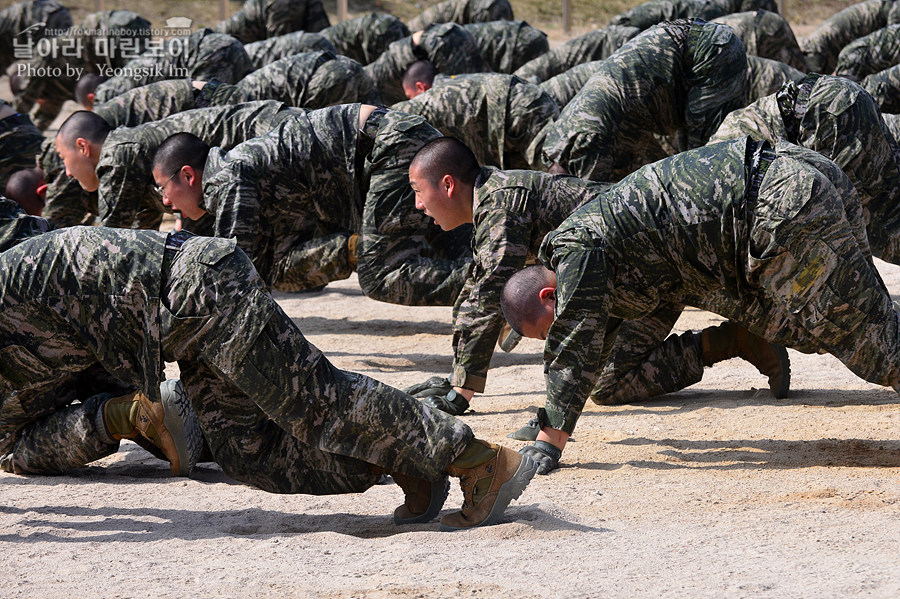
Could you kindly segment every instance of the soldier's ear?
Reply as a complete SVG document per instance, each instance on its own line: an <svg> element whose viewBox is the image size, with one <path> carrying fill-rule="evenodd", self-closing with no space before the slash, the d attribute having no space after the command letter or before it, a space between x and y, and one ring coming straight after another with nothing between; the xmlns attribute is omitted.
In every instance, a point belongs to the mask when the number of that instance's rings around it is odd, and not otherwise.
<svg viewBox="0 0 900 599"><path fill-rule="evenodd" d="M543 301L555 301L555 295L556 287L543 287L539 292L538 297Z"/></svg>

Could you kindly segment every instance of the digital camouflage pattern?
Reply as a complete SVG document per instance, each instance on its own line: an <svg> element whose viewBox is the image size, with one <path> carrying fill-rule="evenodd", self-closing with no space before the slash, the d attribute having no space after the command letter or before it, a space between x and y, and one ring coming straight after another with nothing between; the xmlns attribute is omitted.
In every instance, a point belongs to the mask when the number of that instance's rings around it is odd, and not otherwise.
<svg viewBox="0 0 900 599"><path fill-rule="evenodd" d="M297 54L280 59L249 74L235 85L250 98L261 100L268 99L280 101L292 106L313 109L339 104L361 102L378 105L381 101L374 83L358 62L345 56L338 56L330 52L318 51Z"/></svg>
<svg viewBox="0 0 900 599"><path fill-rule="evenodd" d="M698 18L708 21L725 15L762 9L774 12L778 11L776 0L649 0L615 17L610 21L610 25L629 26L645 30L665 21L689 18Z"/></svg>
<svg viewBox="0 0 900 599"><path fill-rule="evenodd" d="M527 62L514 71L514 74L532 83L539 84L584 63L602 60L608 57L625 43L640 33L639 29L632 27L611 26L591 31L571 39L551 50Z"/></svg>
<svg viewBox="0 0 900 599"><path fill-rule="evenodd" d="M748 71L748 102L753 102L763 97L776 92L786 83L790 81L798 82L805 77L805 73L778 61L768 59L755 56L747 55Z"/></svg>
<svg viewBox="0 0 900 599"><path fill-rule="evenodd" d="M190 238L177 251L165 250L165 233L82 227L53 232L40 240L27 241L0 256L0 405L12 402L31 407L50 391L61 398L71 391L71 377L90 368L100 368L124 383L137 387L158 402L162 360L177 361L189 396L214 457L228 476L271 492L324 494L362 491L380 478L369 465L430 480L439 480L447 466L472 438L471 430L455 418L432 410L401 392L364 376L335 369L316 347L311 345L268 293L248 259L230 239ZM84 464L84 454L63 438L61 453ZM24 322L34 334L22 332Z"/></svg>
<svg viewBox="0 0 900 599"><path fill-rule="evenodd" d="M862 87L871 94L880 107L882 112L892 114L900 113L900 64L865 77L861 83Z"/></svg>
<svg viewBox="0 0 900 599"><path fill-rule="evenodd" d="M883 114L882 117L886 127L891 133L895 140L900 139L900 115L892 114Z"/></svg>
<svg viewBox="0 0 900 599"><path fill-rule="evenodd" d="M473 206L474 228L473 249L474 265L454 308L454 331L453 338L454 358L450 380L452 385L483 392L493 350L505 321L500 308L500 293L508 278L529 263L534 263L543 237L566 219L577 207L601 194L609 185L566 176L516 170L504 171L483 167L476 181Z"/></svg>
<svg viewBox="0 0 900 599"><path fill-rule="evenodd" d="M17 171L34 167L36 163L36 158L40 151L44 136L35 126L27 115L12 113L0 119L0 193L2 193L10 176ZM11 107L4 101L0 99L0 114L12 111Z"/></svg>
<svg viewBox="0 0 900 599"><path fill-rule="evenodd" d="M246 44L299 31L314 33L326 28L331 24L320 0L246 0L241 10L217 25L216 32L229 34Z"/></svg>
<svg viewBox="0 0 900 599"><path fill-rule="evenodd" d="M321 33L312 33L299 31L243 45L255 70L285 57L304 52L327 51L337 54L339 53L334 44Z"/></svg>
<svg viewBox="0 0 900 599"><path fill-rule="evenodd" d="M806 56L806 61L810 72L830 73L834 71L839 53L845 46L855 40L891 24L900 23L900 3L895 0L867 0L857 4L853 4L831 16L807 37L799 40L801 48Z"/></svg>
<svg viewBox="0 0 900 599"><path fill-rule="evenodd" d="M47 29L59 31L70 28L73 23L69 9L54 0L30 0L12 4L0 11L0 72L5 72L17 60L15 56L14 40L27 43L29 33L17 38L23 31L30 30L30 38L35 45L47 35Z"/></svg>
<svg viewBox="0 0 900 599"><path fill-rule="evenodd" d="M712 22L723 24L731 27L743 44L747 54L779 61L805 73L808 69L805 58L790 26L780 14L765 10L736 13L716 18Z"/></svg>
<svg viewBox="0 0 900 599"><path fill-rule="evenodd" d="M430 26L424 30L418 44L413 44L411 37L402 39L390 44L388 48L378 59L364 67L375 82L384 103L388 105L406 100L401 83L401 78L408 67L419 59L428 59L441 74L449 75L471 73L491 72L490 67L480 53L472 35L461 26L453 23Z"/></svg>
<svg viewBox="0 0 900 599"><path fill-rule="evenodd" d="M395 16L385 13L373 13L346 20L322 30L321 35L333 44L337 53L351 58L364 66L373 62L385 52L391 43L412 35L405 23Z"/></svg>
<svg viewBox="0 0 900 599"><path fill-rule="evenodd" d="M818 152L838 165L847 175L855 187L864 210L867 234L873 255L892 263L900 263L900 148L885 125L878 107L873 100L859 85L841 77L811 74L798 84L790 82L778 93L761 99L747 107L730 114L710 141L722 141L747 135L773 143L784 140Z"/></svg>
<svg viewBox="0 0 900 599"><path fill-rule="evenodd" d="M686 349L684 337L670 336L664 325L686 304L735 320L769 341L805 352L828 351L867 381L900 389L900 318L869 255L859 202L851 183L837 166L813 151L784 143L777 146L774 159L762 177L757 197L745 199L756 142L741 139L692 150L641 168L597 199L584 205L544 239L539 258L557 274L556 318L548 333L544 356L547 381L546 424L571 433L603 367L608 396L622 390L620 402L684 386L688 360L699 362L699 351ZM645 335L634 347L614 346L632 338L629 328L634 322ZM676 356L672 367L660 358Z"/></svg>
<svg viewBox="0 0 900 599"><path fill-rule="evenodd" d="M857 82L868 76L900 64L900 24L893 24L885 27L853 41L845 46L839 53L835 70L835 75L841 76Z"/></svg>
<svg viewBox="0 0 900 599"><path fill-rule="evenodd" d="M512 75L491 73L436 77L432 88L410 100L393 105L394 110L420 115L443 134L463 141L474 153L479 163L508 169L541 169L540 147L531 145L541 130L559 114L555 101L538 87Z"/></svg>
<svg viewBox="0 0 900 599"><path fill-rule="evenodd" d="M597 60L575 66L541 83L540 88L552 98L561 110L574 98L587 82L601 67L603 60Z"/></svg>
<svg viewBox="0 0 900 599"><path fill-rule="evenodd" d="M188 78L205 81L215 79L224 83L234 84L255 69L242 44L236 39L227 34L215 33L208 27L187 35L168 40L159 52L152 51L130 61L125 65L123 73L101 83L95 90L95 102L105 102L126 91L160 80L176 78Z"/></svg>
<svg viewBox="0 0 900 599"><path fill-rule="evenodd" d="M414 32L424 29L431 24L454 23L462 25L474 23L513 19L513 10L509 0L445 0L427 9L409 21L408 25L410 30Z"/></svg>
<svg viewBox="0 0 900 599"><path fill-rule="evenodd" d="M543 31L531 26L526 21L500 20L483 23L467 24L463 26L472 36L480 53L494 72L511 74L526 63L548 52L549 46L546 35Z"/></svg>
<svg viewBox="0 0 900 599"><path fill-rule="evenodd" d="M685 140L683 149L697 147L705 142L729 112L746 104L748 83L746 54L740 41L729 27L699 20L680 20L659 25L635 37L602 63L599 69L561 112L555 123L548 128L543 146L544 162L548 165L559 162L570 174L598 181L616 181L642 165L667 156L653 134L668 136L683 130Z"/></svg>
<svg viewBox="0 0 900 599"><path fill-rule="evenodd" d="M49 231L51 227L45 219L27 214L16 202L0 195L0 252L5 251L22 241Z"/></svg>

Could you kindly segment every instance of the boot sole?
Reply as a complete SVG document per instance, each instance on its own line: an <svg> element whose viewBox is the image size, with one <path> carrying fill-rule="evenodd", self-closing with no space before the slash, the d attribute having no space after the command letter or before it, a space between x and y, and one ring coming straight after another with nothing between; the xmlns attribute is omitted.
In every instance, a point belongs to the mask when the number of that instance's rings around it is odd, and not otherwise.
<svg viewBox="0 0 900 599"><path fill-rule="evenodd" d="M201 429L180 380L170 379L161 383L161 399L164 411L164 424L172 438L180 461L179 470L172 470L173 475L180 476L189 476L199 457L203 446L203 441Z"/></svg>
<svg viewBox="0 0 900 599"><path fill-rule="evenodd" d="M790 362L787 350L783 346L772 344L772 349L776 354L780 362L782 371L781 384L776 389L769 388L775 399L783 399L787 397L790 389L790 381L791 375Z"/></svg>
<svg viewBox="0 0 900 599"><path fill-rule="evenodd" d="M438 516L448 496L450 485L449 478L445 477L442 481L433 482L431 486L431 499L427 510L418 516L407 518L393 518L394 524L401 525L419 523L426 523L431 521Z"/></svg>
<svg viewBox="0 0 900 599"><path fill-rule="evenodd" d="M511 501L518 498L537 472L538 464L529 457L524 456L513 476L501 485L498 491L498 495L487 517L479 524L468 527L456 527L441 523L440 530L445 532L468 529L477 527L494 525L499 521Z"/></svg>

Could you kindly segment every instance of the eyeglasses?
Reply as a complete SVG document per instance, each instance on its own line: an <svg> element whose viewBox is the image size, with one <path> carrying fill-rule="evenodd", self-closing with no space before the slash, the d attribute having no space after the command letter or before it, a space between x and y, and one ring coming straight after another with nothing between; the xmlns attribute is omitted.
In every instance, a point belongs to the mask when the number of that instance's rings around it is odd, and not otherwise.
<svg viewBox="0 0 900 599"><path fill-rule="evenodd" d="M164 189L166 184L173 179L178 175L180 171L177 171L174 173L161 184L153 186L160 196L165 196Z"/></svg>

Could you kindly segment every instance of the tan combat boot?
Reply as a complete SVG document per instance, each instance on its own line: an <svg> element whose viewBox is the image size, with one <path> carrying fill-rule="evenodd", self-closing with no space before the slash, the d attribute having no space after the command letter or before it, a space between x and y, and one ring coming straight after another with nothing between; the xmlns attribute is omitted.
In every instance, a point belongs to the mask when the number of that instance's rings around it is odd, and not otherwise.
<svg viewBox="0 0 900 599"><path fill-rule="evenodd" d="M736 357L740 357L754 365L760 373L768 377L770 391L775 398L782 399L788 395L790 384L790 364L787 352L784 347L770 343L761 337L750 332L742 326L733 322L725 322L718 326L704 329L701 334L701 350L704 366L710 366L721 361Z"/></svg>
<svg viewBox="0 0 900 599"><path fill-rule="evenodd" d="M439 514L448 495L449 489L449 478L445 477L439 481L435 482L393 472L391 476L404 492L405 496L405 502L394 510L393 519L395 524L406 524L430 522Z"/></svg>

